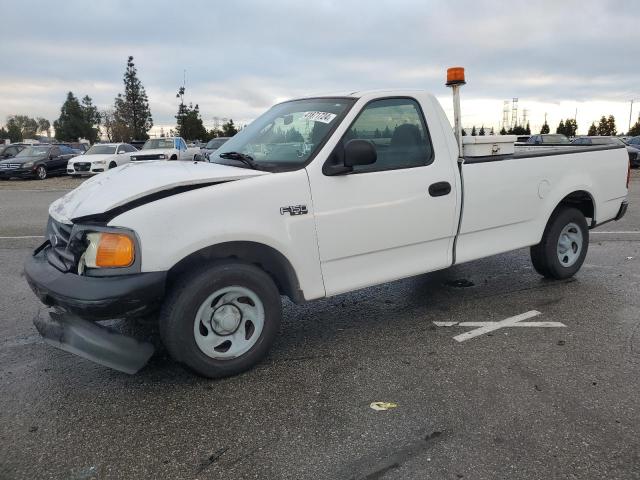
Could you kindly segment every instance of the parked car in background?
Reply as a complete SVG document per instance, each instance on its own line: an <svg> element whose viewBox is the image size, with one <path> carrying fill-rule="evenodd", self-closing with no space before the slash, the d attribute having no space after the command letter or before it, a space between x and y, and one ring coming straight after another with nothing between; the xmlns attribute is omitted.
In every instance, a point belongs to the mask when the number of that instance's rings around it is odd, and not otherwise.
<svg viewBox="0 0 640 480"><path fill-rule="evenodd" d="M607 136L584 136L573 139L572 145L623 145L626 147L631 167L636 168L640 167L640 144L626 144L624 141L617 137Z"/></svg>
<svg viewBox="0 0 640 480"><path fill-rule="evenodd" d="M130 162L131 155L138 151L133 146L123 143L111 143L107 144L95 144L83 155L76 156L69 160L67 166L67 173L73 176L90 175L100 173L104 171Z"/></svg>
<svg viewBox="0 0 640 480"><path fill-rule="evenodd" d="M65 173L68 160L76 155L71 148L64 145L53 145L43 144L28 146L21 151L13 158L0 161L0 179L6 179L14 177L27 178L34 178L42 180L52 175Z"/></svg>
<svg viewBox="0 0 640 480"><path fill-rule="evenodd" d="M131 156L131 161L152 160L197 160L202 156L200 148L188 148L185 140L181 137L168 137L164 138L157 138L147 140L141 150L136 154Z"/></svg>
<svg viewBox="0 0 640 480"><path fill-rule="evenodd" d="M26 147L25 145L17 144L9 144L7 145L0 145L0 160L7 159L15 157L18 153Z"/></svg>
<svg viewBox="0 0 640 480"><path fill-rule="evenodd" d="M565 135L561 134L537 134L531 136L526 143L529 144L552 144L556 145L569 144L570 140Z"/></svg>
<svg viewBox="0 0 640 480"><path fill-rule="evenodd" d="M202 153L207 160L210 154L214 153L218 149L226 142L232 137L218 137L209 141L202 149Z"/></svg>
<svg viewBox="0 0 640 480"><path fill-rule="evenodd" d="M640 147L640 136L630 137L626 142L626 144L631 146Z"/></svg>
<svg viewBox="0 0 640 480"><path fill-rule="evenodd" d="M141 150L144 145L146 142L146 140L132 140L127 143L129 144L136 148L137 150Z"/></svg>
<svg viewBox="0 0 640 480"><path fill-rule="evenodd" d="M516 141L516 143L527 143L529 139L530 137L531 139L531 135L518 135Z"/></svg>

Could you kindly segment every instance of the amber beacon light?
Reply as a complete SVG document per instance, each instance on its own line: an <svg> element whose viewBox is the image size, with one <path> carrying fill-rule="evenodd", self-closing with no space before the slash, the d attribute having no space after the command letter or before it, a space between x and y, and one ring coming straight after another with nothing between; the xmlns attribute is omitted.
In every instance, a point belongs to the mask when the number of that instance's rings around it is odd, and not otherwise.
<svg viewBox="0 0 640 480"><path fill-rule="evenodd" d="M466 83L465 78L465 72L463 67L452 67L447 69L447 81L446 86L458 85L462 85Z"/></svg>

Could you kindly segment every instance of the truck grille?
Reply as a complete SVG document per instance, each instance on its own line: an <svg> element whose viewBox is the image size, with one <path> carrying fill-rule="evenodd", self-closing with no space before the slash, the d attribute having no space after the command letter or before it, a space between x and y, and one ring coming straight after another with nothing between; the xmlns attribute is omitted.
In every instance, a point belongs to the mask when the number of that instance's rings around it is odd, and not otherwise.
<svg viewBox="0 0 640 480"><path fill-rule="evenodd" d="M7 163L5 164L0 164L0 169L6 169L4 170L20 168L21 164L17 163Z"/></svg>
<svg viewBox="0 0 640 480"><path fill-rule="evenodd" d="M47 236L50 246L46 251L47 259L49 263L60 271L67 272L74 270L81 253L80 242L72 236L73 225L61 223L50 217L47 227Z"/></svg>

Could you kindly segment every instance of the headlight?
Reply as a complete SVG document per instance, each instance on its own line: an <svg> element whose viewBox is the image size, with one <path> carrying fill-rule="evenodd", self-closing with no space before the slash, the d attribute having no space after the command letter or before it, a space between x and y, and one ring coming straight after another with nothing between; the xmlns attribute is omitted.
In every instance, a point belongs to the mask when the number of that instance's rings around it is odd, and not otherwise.
<svg viewBox="0 0 640 480"><path fill-rule="evenodd" d="M106 164L106 160L98 160L93 162L96 165L104 165Z"/></svg>
<svg viewBox="0 0 640 480"><path fill-rule="evenodd" d="M133 238L129 235L121 233L93 232L95 233L88 233L86 237L89 242L88 246L80 261L80 266L79 270L84 270L84 266L91 268L103 268L128 267L133 264L135 257L135 246Z"/></svg>
<svg viewBox="0 0 640 480"><path fill-rule="evenodd" d="M33 161L29 161L31 162L26 162L22 164L23 169L24 168L28 168L33 167L34 163Z"/></svg>
<svg viewBox="0 0 640 480"><path fill-rule="evenodd" d="M168 158L167 155L163 154L160 154L158 158L161 159L166 159Z"/></svg>

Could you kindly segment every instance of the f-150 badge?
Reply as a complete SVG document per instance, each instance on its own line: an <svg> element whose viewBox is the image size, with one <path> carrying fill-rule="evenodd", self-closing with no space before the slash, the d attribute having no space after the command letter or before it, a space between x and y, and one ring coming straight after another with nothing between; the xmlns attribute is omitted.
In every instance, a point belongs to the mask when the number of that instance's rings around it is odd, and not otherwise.
<svg viewBox="0 0 640 480"><path fill-rule="evenodd" d="M308 210L306 205L296 205L292 206L280 207L280 213L281 215L285 215L285 213L289 213L291 216L307 214Z"/></svg>

